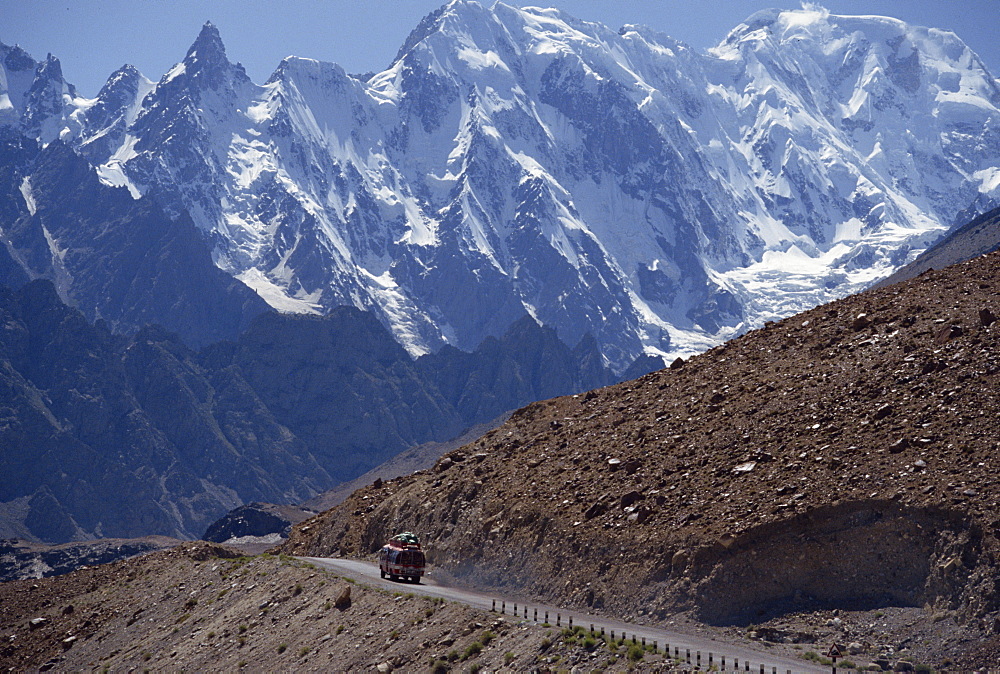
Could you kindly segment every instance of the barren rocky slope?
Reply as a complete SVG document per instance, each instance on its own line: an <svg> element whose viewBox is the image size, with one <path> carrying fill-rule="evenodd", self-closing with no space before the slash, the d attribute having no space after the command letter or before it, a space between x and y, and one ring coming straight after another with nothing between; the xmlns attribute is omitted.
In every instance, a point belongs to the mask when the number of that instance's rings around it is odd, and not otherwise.
<svg viewBox="0 0 1000 674"><path fill-rule="evenodd" d="M247 558L219 545L187 543L173 550L74 572L57 578L0 583L0 669L15 671L242 671L449 671L469 671L474 667L525 671L556 662L571 666L582 663L608 671L627 670L639 654L566 638L558 630L525 624L494 614L397 591L393 593L357 585L293 560L266 556ZM662 662L663 656L644 653L642 663Z"/></svg>
<svg viewBox="0 0 1000 674"><path fill-rule="evenodd" d="M458 579L624 616L659 622L679 612L716 625L781 624L777 639L793 639L795 615L817 624L824 611L842 611L845 619L827 624L830 638L894 644L938 663L959 657L1000 629L998 482L995 474L1000 408L1000 258L993 254L896 285L859 294L767 326L663 371L598 391L536 403L516 412L507 424L441 459L433 469L361 490L340 506L300 525L283 549L294 554L367 556L395 529L413 529L427 538L432 562Z"/></svg>

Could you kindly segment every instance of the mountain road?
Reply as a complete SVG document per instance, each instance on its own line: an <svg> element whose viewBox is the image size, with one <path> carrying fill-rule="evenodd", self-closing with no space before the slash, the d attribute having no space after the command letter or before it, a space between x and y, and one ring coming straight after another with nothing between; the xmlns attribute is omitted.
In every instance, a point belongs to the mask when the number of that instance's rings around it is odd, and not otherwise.
<svg viewBox="0 0 1000 674"><path fill-rule="evenodd" d="M741 645L732 644L698 635L655 626L631 624L608 618L537 603L520 601L496 594L445 585L425 575L418 584L381 579L377 564L354 559L307 557L299 558L316 566L370 585L391 590L404 591L466 604L479 609L501 611L509 616L542 624L547 616L549 624L561 627L580 626L640 640L650 643L655 641L660 651L669 646L671 654L686 660L689 655L692 666L699 664L698 657L700 652L700 667L708 670L710 663L720 669L725 664L725 671L745 671L769 674L795 672L826 672L831 669L807 661Z"/></svg>

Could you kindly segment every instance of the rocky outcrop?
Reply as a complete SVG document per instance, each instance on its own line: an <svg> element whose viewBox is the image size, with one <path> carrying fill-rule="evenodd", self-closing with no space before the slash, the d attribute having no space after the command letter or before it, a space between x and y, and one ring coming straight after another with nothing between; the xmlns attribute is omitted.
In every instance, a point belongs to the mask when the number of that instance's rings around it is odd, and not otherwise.
<svg viewBox="0 0 1000 674"><path fill-rule="evenodd" d="M303 521L317 513L301 507L253 502L239 507L231 511L208 527L201 539L212 542L224 543L232 539L244 537L264 537L275 533L284 538L287 536L293 525Z"/></svg>

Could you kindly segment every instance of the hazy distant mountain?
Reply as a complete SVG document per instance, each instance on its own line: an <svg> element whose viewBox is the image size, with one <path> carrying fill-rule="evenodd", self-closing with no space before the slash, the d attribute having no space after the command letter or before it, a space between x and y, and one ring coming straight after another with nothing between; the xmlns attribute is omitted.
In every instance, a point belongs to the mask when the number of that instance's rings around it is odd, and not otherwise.
<svg viewBox="0 0 1000 674"><path fill-rule="evenodd" d="M499 340L488 340L474 355L452 350L416 364L373 315L345 306L324 317L262 313L237 341L218 342L196 353L160 326L146 326L130 339L111 334L103 322L91 326L80 312L62 303L49 280L36 280L14 292L0 285L0 472L0 538L14 537L52 543L101 537L133 537L154 534L195 538L225 512L250 501L296 503L359 475L418 443L449 440L468 426L485 421L496 407L513 408L543 397L581 391L611 382L611 373L580 368L574 351L529 319Z"/></svg>

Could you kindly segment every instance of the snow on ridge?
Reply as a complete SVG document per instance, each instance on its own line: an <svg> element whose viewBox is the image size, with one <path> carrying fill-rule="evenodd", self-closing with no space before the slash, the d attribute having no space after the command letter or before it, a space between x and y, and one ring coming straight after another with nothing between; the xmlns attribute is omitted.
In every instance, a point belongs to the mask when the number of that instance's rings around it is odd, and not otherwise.
<svg viewBox="0 0 1000 674"><path fill-rule="evenodd" d="M877 17L841 17L817 7L753 14L718 46L702 53L649 29L629 26L618 32L555 10L457 1L447 5L408 39L406 54L363 83L335 64L297 57L286 57L263 86L252 85L225 57L221 46L189 68L195 49L156 84L142 84L124 135L87 128L86 138L117 139L99 165L102 180L140 192L154 187L176 199L216 243L216 260L280 310L323 313L344 302L376 311L410 353L423 353L445 341L468 344L501 331L503 311L547 321L569 342L590 331L616 368L641 352L684 355L755 325L858 289L910 258L976 198L1000 199L1000 121L995 82L956 36ZM168 118L170 84L188 75L196 106ZM72 123L87 126L86 114L77 114Z"/></svg>

